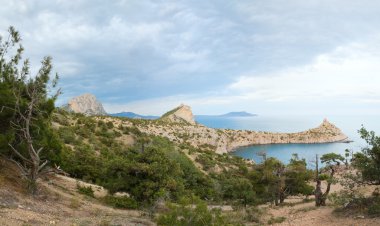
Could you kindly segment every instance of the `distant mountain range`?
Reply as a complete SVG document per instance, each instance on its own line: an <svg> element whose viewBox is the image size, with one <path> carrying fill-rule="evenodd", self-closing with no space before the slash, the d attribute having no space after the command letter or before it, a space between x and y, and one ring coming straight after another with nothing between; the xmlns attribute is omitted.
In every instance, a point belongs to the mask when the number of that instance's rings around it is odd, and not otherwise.
<svg viewBox="0 0 380 226"><path fill-rule="evenodd" d="M118 113L109 114L110 116L119 117L124 117L136 119L156 119L160 117L158 116L153 116L147 115L149 116L144 115L140 115L132 112L122 112Z"/></svg>
<svg viewBox="0 0 380 226"><path fill-rule="evenodd" d="M253 114L243 111L239 112L230 112L226 114L220 115L218 116L221 117L248 117L257 116L257 114Z"/></svg>
<svg viewBox="0 0 380 226"><path fill-rule="evenodd" d="M243 111L239 112L230 112L225 114L219 115L196 115L197 118L197 116L200 117L249 117L258 116L257 114L253 114Z"/></svg>
<svg viewBox="0 0 380 226"><path fill-rule="evenodd" d="M156 119L160 118L160 116L142 115L131 112L122 112L118 113L109 114L110 116L119 117L124 117L138 119ZM257 114L253 114L243 111L239 112L230 112L225 114L219 115L195 115L195 117L203 117L201 116L210 117L250 117L257 116Z"/></svg>

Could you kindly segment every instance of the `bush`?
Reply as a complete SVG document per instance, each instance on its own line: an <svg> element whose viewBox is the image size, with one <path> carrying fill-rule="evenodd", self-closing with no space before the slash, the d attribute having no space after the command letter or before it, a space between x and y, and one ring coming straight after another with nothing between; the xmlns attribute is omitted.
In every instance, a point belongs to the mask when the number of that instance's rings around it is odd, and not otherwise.
<svg viewBox="0 0 380 226"><path fill-rule="evenodd" d="M104 202L108 205L109 205L115 208L124 209L136 209L138 208L138 204L135 200L130 198L126 196L121 197L117 197L108 195L104 198Z"/></svg>
<svg viewBox="0 0 380 226"><path fill-rule="evenodd" d="M286 217L271 217L268 221L267 223L270 224L270 225L284 222L286 219Z"/></svg>
<svg viewBox="0 0 380 226"><path fill-rule="evenodd" d="M368 214L371 216L376 217L380 216L380 200L377 196L376 198L373 198L373 202L368 206Z"/></svg>
<svg viewBox="0 0 380 226"><path fill-rule="evenodd" d="M110 121L106 123L107 127L109 128L107 129L112 129L114 126L112 122Z"/></svg>
<svg viewBox="0 0 380 226"><path fill-rule="evenodd" d="M60 127L58 131L58 133L62 141L67 144L73 144L75 142L76 138L74 133L71 128L65 127Z"/></svg>
<svg viewBox="0 0 380 226"><path fill-rule="evenodd" d="M196 161L200 163L205 171L207 171L214 167L216 163L215 162L212 157L206 154L203 154L199 155L196 159Z"/></svg>
<svg viewBox="0 0 380 226"><path fill-rule="evenodd" d="M82 186L78 184L77 183L77 188L78 192L82 194L90 197L94 197L94 191L91 186Z"/></svg>
<svg viewBox="0 0 380 226"><path fill-rule="evenodd" d="M168 204L169 211L165 213L160 215L157 219L157 224L164 226L181 225L204 226L208 225L213 226L213 225L217 226L230 225L227 221L222 215L220 209L215 209L209 210L206 203L197 199L194 201L184 200L183 199L179 205L175 204Z"/></svg>

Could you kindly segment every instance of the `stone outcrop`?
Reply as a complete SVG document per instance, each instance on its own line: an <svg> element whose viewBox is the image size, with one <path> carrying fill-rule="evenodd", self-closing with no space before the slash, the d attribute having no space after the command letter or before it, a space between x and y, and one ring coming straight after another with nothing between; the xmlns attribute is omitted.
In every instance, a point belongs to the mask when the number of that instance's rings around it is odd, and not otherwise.
<svg viewBox="0 0 380 226"><path fill-rule="evenodd" d="M164 120L171 122L182 123L184 122L193 125L197 124L196 123L194 119L194 115L192 113L191 107L183 104L180 105L180 106L164 114L161 118L163 120Z"/></svg>
<svg viewBox="0 0 380 226"><path fill-rule="evenodd" d="M101 115L107 115L107 114L102 105L101 102L98 101L94 95L90 94L83 94L83 95L72 98L67 105L66 104L63 108L71 112L80 113L84 114L88 116Z"/></svg>

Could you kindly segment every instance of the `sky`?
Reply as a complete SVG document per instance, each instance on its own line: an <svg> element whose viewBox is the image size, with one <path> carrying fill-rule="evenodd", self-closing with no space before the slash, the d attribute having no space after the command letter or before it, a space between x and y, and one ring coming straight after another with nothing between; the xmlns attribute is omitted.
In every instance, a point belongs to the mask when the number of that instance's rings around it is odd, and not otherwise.
<svg viewBox="0 0 380 226"><path fill-rule="evenodd" d="M42 58L47 55L53 57L54 70L60 75L59 85L63 92L56 105L66 104L70 98L86 93L92 93L102 102L107 112L111 113L129 111L142 114L159 115L183 103L191 106L194 114L221 114L232 111L246 111L263 115L285 114L290 115L335 115L344 114L355 115L380 114L380 2L371 0L264 0L260 1L194 0L189 1L153 0L117 0L109 1L87 0L20 0L16 1L0 0L0 34L4 37L9 26L14 26L21 34L25 51L24 57L31 59L32 71L37 71Z"/></svg>

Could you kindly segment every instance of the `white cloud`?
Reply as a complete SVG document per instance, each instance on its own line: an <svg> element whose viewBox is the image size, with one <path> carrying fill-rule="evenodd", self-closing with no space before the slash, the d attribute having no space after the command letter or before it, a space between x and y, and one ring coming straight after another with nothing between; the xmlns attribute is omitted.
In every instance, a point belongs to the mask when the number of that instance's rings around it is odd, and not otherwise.
<svg viewBox="0 0 380 226"><path fill-rule="evenodd" d="M333 98L339 100L357 100L380 99L380 89L377 88L380 83L380 56L372 53L375 51L373 45L378 39L366 44L361 44L355 43L345 46L338 47L335 51L317 56L312 63L304 66L288 68L269 74L253 75L247 74L241 77L229 87L232 91L236 91L247 97L269 101L298 101L307 100L312 101Z"/></svg>
<svg viewBox="0 0 380 226"><path fill-rule="evenodd" d="M156 98L130 102L125 104L115 104L105 103L104 106L107 112L114 113L124 111L130 111L142 114L161 115L166 112L182 104L188 105L192 107L195 114L200 114L221 113L220 106L225 106L230 104L235 101L237 97L229 96L221 96L213 95L215 96L206 95L208 96L182 95L176 96L170 96L162 98Z"/></svg>
<svg viewBox="0 0 380 226"><path fill-rule="evenodd" d="M355 43L345 46L341 46L329 53L318 55L311 64L289 68L268 74L246 74L238 78L236 82L230 85L222 92L207 93L203 95L181 95L150 99L128 103L123 105L117 104L106 104L106 109L111 112L126 111L135 111L139 113L159 115L183 103L190 105L196 114L219 114L227 111L244 110L266 114L281 111L282 114L339 114L346 113L371 114L380 113L380 90L378 86L380 82L380 56L375 48L378 38L365 43Z"/></svg>

